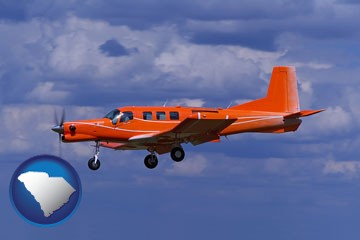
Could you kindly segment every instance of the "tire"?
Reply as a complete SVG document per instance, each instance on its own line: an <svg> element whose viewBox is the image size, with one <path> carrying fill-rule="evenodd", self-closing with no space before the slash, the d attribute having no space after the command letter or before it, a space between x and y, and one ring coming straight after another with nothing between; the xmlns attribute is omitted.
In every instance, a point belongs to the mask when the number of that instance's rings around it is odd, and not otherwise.
<svg viewBox="0 0 360 240"><path fill-rule="evenodd" d="M92 170L94 170L94 171L99 169L100 167L100 162L99 158L95 164L95 157L94 157L90 159L89 159L88 163L88 167Z"/></svg>
<svg viewBox="0 0 360 240"><path fill-rule="evenodd" d="M171 157L173 161L178 162L182 161L184 159L185 155L185 154L184 150L180 147L176 147L171 150Z"/></svg>
<svg viewBox="0 0 360 240"><path fill-rule="evenodd" d="M144 163L146 167L150 169L154 169L158 164L158 160L156 156L157 155L155 155L150 154L146 156L144 160Z"/></svg>

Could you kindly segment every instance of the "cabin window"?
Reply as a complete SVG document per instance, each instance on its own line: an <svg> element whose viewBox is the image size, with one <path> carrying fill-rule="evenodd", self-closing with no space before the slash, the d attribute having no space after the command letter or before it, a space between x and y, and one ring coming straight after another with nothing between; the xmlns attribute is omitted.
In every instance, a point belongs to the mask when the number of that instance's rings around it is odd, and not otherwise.
<svg viewBox="0 0 360 240"><path fill-rule="evenodd" d="M122 112L120 115L120 122L126 122L133 119L133 113L129 111L125 112Z"/></svg>
<svg viewBox="0 0 360 240"><path fill-rule="evenodd" d="M156 116L157 120L165 120L166 118L165 112L156 112Z"/></svg>
<svg viewBox="0 0 360 240"><path fill-rule="evenodd" d="M143 119L146 120L152 120L152 112L143 112Z"/></svg>
<svg viewBox="0 0 360 240"><path fill-rule="evenodd" d="M179 120L179 112L170 112L170 120Z"/></svg>

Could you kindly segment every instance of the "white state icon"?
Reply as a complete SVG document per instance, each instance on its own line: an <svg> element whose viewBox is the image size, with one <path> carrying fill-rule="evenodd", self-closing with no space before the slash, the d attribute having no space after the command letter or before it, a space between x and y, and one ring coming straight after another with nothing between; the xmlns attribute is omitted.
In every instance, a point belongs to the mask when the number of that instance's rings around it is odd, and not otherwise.
<svg viewBox="0 0 360 240"><path fill-rule="evenodd" d="M18 178L20 182L24 183L25 187L32 195L39 204L43 212L45 217L49 217L57 210L64 206L69 200L72 194L76 191L64 178L60 177L49 177L49 174L45 172L36 172L30 171L21 174Z"/></svg>

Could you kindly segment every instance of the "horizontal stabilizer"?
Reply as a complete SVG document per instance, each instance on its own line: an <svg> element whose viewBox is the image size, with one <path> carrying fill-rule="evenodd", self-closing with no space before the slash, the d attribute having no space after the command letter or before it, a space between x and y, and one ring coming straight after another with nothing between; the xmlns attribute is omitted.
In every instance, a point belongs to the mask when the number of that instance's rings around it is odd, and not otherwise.
<svg viewBox="0 0 360 240"><path fill-rule="evenodd" d="M294 113L284 116L285 119L291 119L304 117L316 114L320 112L325 111L325 109L321 109L317 110L303 110L299 112Z"/></svg>

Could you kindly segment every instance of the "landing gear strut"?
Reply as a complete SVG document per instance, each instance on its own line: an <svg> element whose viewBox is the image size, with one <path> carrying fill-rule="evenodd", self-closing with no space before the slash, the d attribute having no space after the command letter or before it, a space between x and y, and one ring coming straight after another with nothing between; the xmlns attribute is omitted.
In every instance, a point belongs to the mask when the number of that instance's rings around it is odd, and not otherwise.
<svg viewBox="0 0 360 240"><path fill-rule="evenodd" d="M150 169L154 169L158 164L158 159L156 155L152 151L152 153L146 156L144 160L144 163L146 167Z"/></svg>
<svg viewBox="0 0 360 240"><path fill-rule="evenodd" d="M94 157L90 158L88 162L88 167L92 170L98 170L100 167L100 163L99 156L100 152L99 147L100 149L99 141L96 141L95 149L95 153Z"/></svg>

